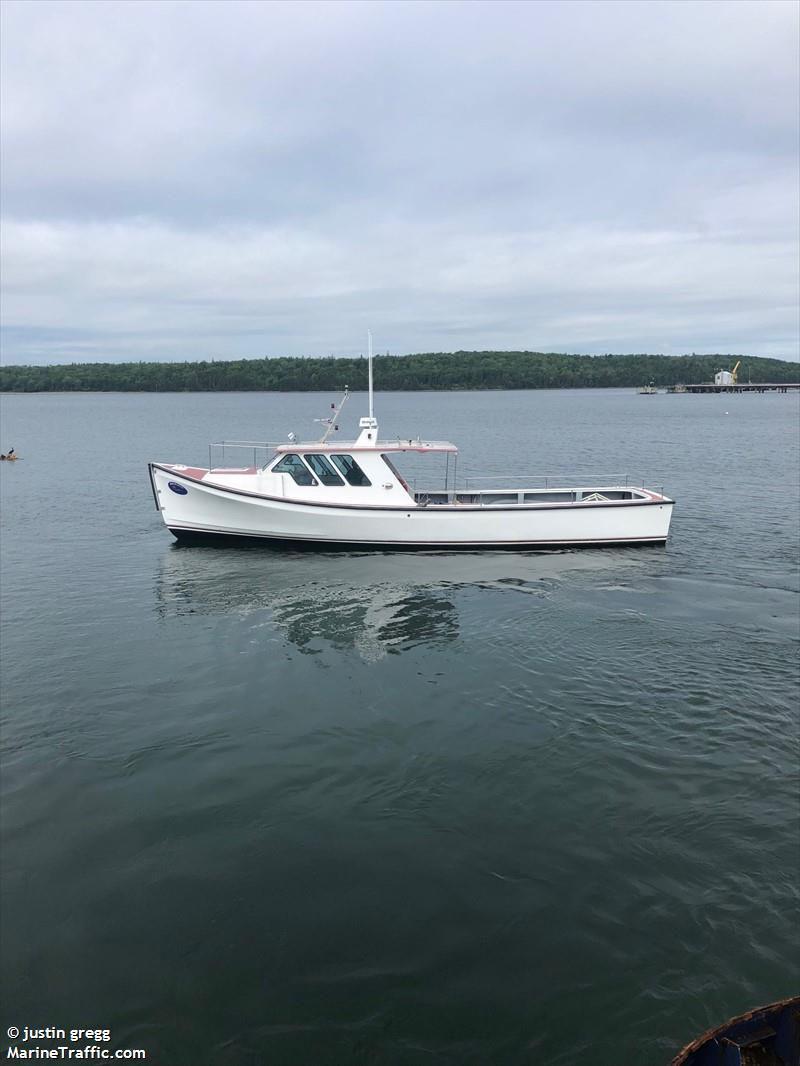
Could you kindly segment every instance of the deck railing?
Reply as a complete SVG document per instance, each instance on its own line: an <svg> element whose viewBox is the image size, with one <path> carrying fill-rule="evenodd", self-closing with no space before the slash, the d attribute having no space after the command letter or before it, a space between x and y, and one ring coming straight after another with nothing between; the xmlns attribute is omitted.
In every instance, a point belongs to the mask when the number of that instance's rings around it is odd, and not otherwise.
<svg viewBox="0 0 800 1066"><path fill-rule="evenodd" d="M525 482L538 482L530 488L567 488L603 484L607 486L644 487L644 481L626 475L591 472L587 474L510 475L470 476L464 478L466 489L475 491L481 487L478 483L490 482L495 483L487 487L491 490L498 482L504 482L510 485Z"/></svg>
<svg viewBox="0 0 800 1066"><path fill-rule="evenodd" d="M232 449L247 453L248 460L252 454L252 465L256 467L265 465L274 453L277 447L287 444L286 439L278 442L226 441L213 442L209 446L209 468L226 465L225 453L227 449Z"/></svg>
<svg viewBox="0 0 800 1066"><path fill-rule="evenodd" d="M457 485L444 487L441 482L435 482L431 479L409 478L408 483L411 494L446 496L450 500L456 495L465 494L496 493L564 489L585 489L600 490L604 487L611 488L645 489L663 495L665 486L654 484L647 479L629 475L594 473L585 474L511 475L489 475L467 476L460 478Z"/></svg>

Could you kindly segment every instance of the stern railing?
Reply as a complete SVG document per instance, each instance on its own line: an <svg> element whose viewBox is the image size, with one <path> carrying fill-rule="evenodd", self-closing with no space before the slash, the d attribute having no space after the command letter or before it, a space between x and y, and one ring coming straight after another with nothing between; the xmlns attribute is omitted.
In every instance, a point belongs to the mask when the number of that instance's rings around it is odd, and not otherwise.
<svg viewBox="0 0 800 1066"><path fill-rule="evenodd" d="M510 486L523 482L538 482L531 489L539 488L548 489L584 487L617 487L649 489L663 493L662 489L658 489L648 484L646 479L626 475L590 472L581 474L515 475L468 476L464 478L466 491L476 491L480 489L479 482L493 482L486 487L491 490L500 482L504 482Z"/></svg>
<svg viewBox="0 0 800 1066"><path fill-rule="evenodd" d="M616 488L641 489L664 495L664 486L654 484L647 479L629 475L588 473L568 475L561 474L535 475L480 475L463 477L455 487L446 486L430 478L407 478L410 494L446 496L449 501L457 495L503 492L545 491L563 489L589 489Z"/></svg>

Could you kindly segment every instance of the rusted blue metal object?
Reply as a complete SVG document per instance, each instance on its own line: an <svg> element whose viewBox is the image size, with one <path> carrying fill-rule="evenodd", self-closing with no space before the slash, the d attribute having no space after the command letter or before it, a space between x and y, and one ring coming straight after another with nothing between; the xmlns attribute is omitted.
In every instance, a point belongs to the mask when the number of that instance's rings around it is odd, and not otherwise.
<svg viewBox="0 0 800 1066"><path fill-rule="evenodd" d="M706 1032L683 1048L669 1066L800 1066L800 995L754 1009Z"/></svg>

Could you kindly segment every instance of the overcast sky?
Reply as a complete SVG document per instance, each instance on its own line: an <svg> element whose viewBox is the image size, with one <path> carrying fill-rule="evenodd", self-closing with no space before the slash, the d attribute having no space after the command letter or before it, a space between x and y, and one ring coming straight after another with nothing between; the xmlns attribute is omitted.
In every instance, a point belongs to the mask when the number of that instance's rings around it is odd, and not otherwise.
<svg viewBox="0 0 800 1066"><path fill-rule="evenodd" d="M397 352L522 348L574 352L726 352L798 358L798 4L791 0L488 2L194 2L5 0L2 6L2 361L29 363L349 354L363 351L368 327L379 350Z"/></svg>

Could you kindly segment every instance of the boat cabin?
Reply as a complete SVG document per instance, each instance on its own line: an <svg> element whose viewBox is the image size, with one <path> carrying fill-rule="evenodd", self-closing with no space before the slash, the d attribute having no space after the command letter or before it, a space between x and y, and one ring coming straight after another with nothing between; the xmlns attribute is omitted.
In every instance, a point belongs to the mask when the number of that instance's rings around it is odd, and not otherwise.
<svg viewBox="0 0 800 1066"><path fill-rule="evenodd" d="M450 442L431 442L418 439L379 441L377 419L361 418L359 438L352 442L336 442L288 443L277 446L273 457L261 470L259 492L303 501L406 507L418 504L415 493L391 459L401 453L457 455L458 448Z"/></svg>

